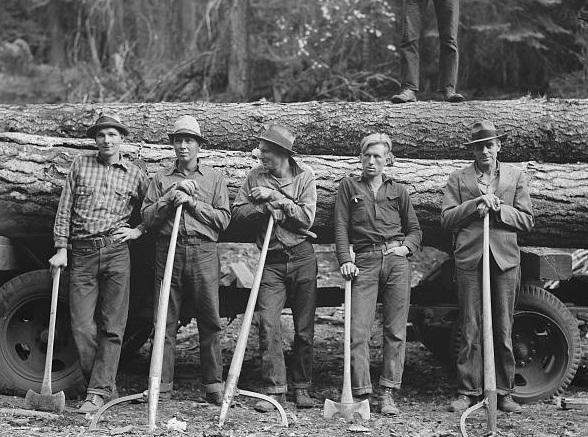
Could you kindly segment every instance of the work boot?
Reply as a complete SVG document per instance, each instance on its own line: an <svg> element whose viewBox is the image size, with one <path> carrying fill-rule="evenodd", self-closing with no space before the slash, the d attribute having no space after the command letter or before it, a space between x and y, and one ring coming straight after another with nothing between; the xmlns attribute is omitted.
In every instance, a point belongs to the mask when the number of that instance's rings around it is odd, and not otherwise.
<svg viewBox="0 0 588 437"><path fill-rule="evenodd" d="M398 94L393 96L392 98L392 102L395 103L399 103L416 102L416 95L414 90L408 89L404 89Z"/></svg>
<svg viewBox="0 0 588 437"><path fill-rule="evenodd" d="M456 92L455 91L454 87L449 86L444 89L443 96L445 100L452 103L456 103L463 102L465 99L463 95Z"/></svg>
<svg viewBox="0 0 588 437"><path fill-rule="evenodd" d="M218 406L222 406L223 394L221 391L216 391L214 392L210 392L205 394L205 398L208 403Z"/></svg>
<svg viewBox="0 0 588 437"><path fill-rule="evenodd" d="M88 393L84 402L80 408L76 411L81 414L93 413L99 410L104 404L104 399L101 395L94 393Z"/></svg>
<svg viewBox="0 0 588 437"><path fill-rule="evenodd" d="M476 403L476 397L462 394L450 403L448 410L451 412L460 412L464 411L468 408Z"/></svg>
<svg viewBox="0 0 588 437"><path fill-rule="evenodd" d="M384 387L381 392L379 396L380 404L380 408L381 414L391 416L395 416L399 414L399 410L395 403L393 396L393 389L388 387Z"/></svg>
<svg viewBox="0 0 588 437"><path fill-rule="evenodd" d="M497 404L498 409L504 412L511 413L522 413L522 407L518 403L514 401L511 395L498 395Z"/></svg>
<svg viewBox="0 0 588 437"><path fill-rule="evenodd" d="M260 400L253 406L256 411L264 413L273 411L275 408L273 404L264 400ZM268 396L274 399L283 405L285 402L285 393L277 393L275 394L269 394Z"/></svg>
<svg viewBox="0 0 588 437"><path fill-rule="evenodd" d="M307 389L301 388L297 388L299 389L295 389L294 396L295 394L295 403L298 408L310 408L314 407L314 402L310 396Z"/></svg>
<svg viewBox="0 0 588 437"><path fill-rule="evenodd" d="M159 396L159 402L167 402L171 400L172 391L170 390L166 390L168 391L160 391Z"/></svg>

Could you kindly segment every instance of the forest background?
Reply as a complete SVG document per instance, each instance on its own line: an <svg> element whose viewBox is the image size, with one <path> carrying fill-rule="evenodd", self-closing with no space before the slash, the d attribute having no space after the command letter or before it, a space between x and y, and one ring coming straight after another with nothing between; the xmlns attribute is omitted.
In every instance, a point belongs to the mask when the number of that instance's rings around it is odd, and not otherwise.
<svg viewBox="0 0 588 437"><path fill-rule="evenodd" d="M228 102L265 100L276 102L319 100L369 101L387 100L399 90L400 68L399 53L402 0L0 0L0 103L125 102L192 101ZM458 88L470 99L502 99L525 95L570 98L588 98L588 23L580 18L588 16L588 0L462 0L459 35L460 59ZM434 98L437 83L438 33L434 11L431 4L421 42L421 99Z"/></svg>

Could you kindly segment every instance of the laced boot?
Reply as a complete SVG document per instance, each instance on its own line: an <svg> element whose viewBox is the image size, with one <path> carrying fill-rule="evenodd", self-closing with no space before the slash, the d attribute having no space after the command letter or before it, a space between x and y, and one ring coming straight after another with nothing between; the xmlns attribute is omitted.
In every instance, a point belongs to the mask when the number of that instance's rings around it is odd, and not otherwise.
<svg viewBox="0 0 588 437"><path fill-rule="evenodd" d="M395 103L401 103L416 102L416 95L414 90L408 89L404 89L398 94L393 96L392 98L392 102Z"/></svg>
<svg viewBox="0 0 588 437"><path fill-rule="evenodd" d="M308 390L304 388L295 389L295 403L298 408L310 408L314 407L314 402L310 396Z"/></svg>
<svg viewBox="0 0 588 437"><path fill-rule="evenodd" d="M384 387L381 392L379 396L380 400L380 405L381 413L385 415L394 416L399 415L399 410L395 403L393 396L393 388Z"/></svg>
<svg viewBox="0 0 588 437"><path fill-rule="evenodd" d="M273 411L275 408L273 404L265 400L260 400L253 406L256 411L264 413ZM279 403L283 405L285 402L285 393L276 393L274 394L269 394L268 396L274 399Z"/></svg>

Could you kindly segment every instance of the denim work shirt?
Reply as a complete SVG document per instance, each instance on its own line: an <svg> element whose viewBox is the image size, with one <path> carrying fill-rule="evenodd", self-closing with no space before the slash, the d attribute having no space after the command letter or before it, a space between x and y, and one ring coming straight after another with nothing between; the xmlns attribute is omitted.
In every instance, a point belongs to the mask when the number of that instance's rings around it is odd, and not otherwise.
<svg viewBox="0 0 588 437"><path fill-rule="evenodd" d="M97 154L78 156L73 161L62 191L54 225L54 240L56 248L66 248L70 240L90 238L105 234L122 227L128 227L130 218L135 208L139 208L148 186L148 178L145 172L132 162L122 159L115 163L109 165ZM138 228L142 229L144 224L140 224Z"/></svg>
<svg viewBox="0 0 588 437"><path fill-rule="evenodd" d="M174 216L175 209L172 203L160 198L175 188L176 184L186 179L191 179L197 182L199 188L195 196L195 204L194 208L184 205L178 235L186 237L205 237L212 241L218 241L219 233L228 227L230 219L230 214L228 194L226 183L221 173L214 169L199 164L196 170L190 174L186 174L179 170L177 164L162 170L153 177L146 194L141 211L145 225L161 236L170 236L173 228Z"/></svg>
<svg viewBox="0 0 588 437"><path fill-rule="evenodd" d="M264 202L253 203L249 197L251 190L255 187L260 186L272 188L283 195L282 199L271 202L272 206L283 209L286 218L283 222L275 224L270 241L269 250L279 250L298 245L309 237L308 231L313 224L316 212L317 195L314 172L308 165L295 163L294 159L290 158L292 176L278 179L260 165L252 170L240 190L234 202L232 211L234 220L252 224L259 225L259 232L256 237L257 246L261 249L266 231L269 214L265 212Z"/></svg>
<svg viewBox="0 0 588 437"><path fill-rule="evenodd" d="M401 242L413 253L420 248L422 233L407 190L387 176L382 174L383 182L375 196L366 180L361 175L345 177L340 183L335 204L335 238L337 257L340 265L352 261L349 252L350 242L357 248L362 246L387 242L394 240Z"/></svg>

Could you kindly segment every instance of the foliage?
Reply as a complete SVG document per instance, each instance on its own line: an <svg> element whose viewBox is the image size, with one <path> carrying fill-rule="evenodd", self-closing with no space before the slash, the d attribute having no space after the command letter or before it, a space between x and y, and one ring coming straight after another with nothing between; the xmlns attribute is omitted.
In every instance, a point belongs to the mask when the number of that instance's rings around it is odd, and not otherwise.
<svg viewBox="0 0 588 437"><path fill-rule="evenodd" d="M248 40L246 80L249 100L266 99L275 101L332 100L368 100L389 99L398 89L400 79L398 46L400 41L401 0L1 0L3 9L0 19L0 75L22 75L0 83L0 101L134 101L197 100L230 101L236 98L230 88L228 72L236 56L230 43L231 8L238 2L246 3L246 33L235 37ZM577 18L586 8L584 0L465 0L461 2L459 87L471 98L492 98L526 94L578 97L588 97L588 24ZM437 87L438 35L434 13L431 6L421 41L421 82L425 98ZM18 38L29 45L21 53L12 45ZM8 84L23 84L23 93L15 94ZM33 61L17 59L27 54Z"/></svg>

